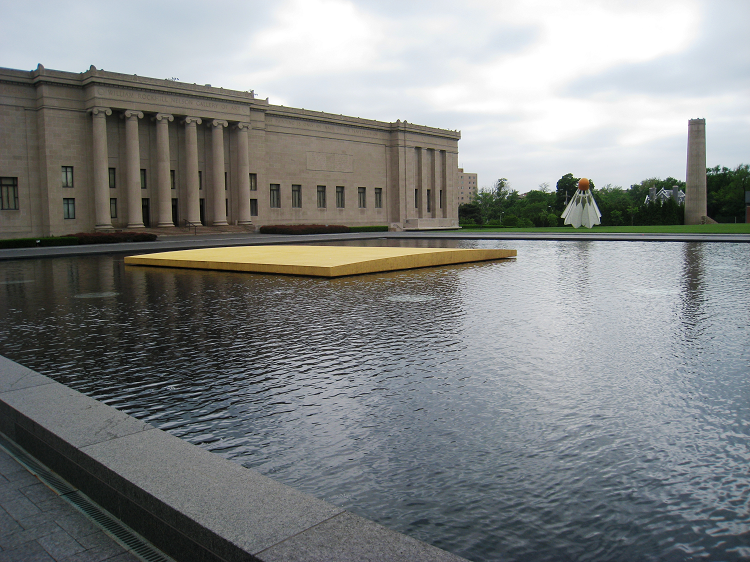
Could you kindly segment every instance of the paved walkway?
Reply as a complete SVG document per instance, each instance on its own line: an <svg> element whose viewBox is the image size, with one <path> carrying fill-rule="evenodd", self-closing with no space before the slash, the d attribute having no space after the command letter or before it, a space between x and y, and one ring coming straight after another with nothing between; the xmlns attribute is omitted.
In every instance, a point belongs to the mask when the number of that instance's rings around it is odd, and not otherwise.
<svg viewBox="0 0 750 562"><path fill-rule="evenodd" d="M73 246L0 249L0 260L25 259L120 253L145 253L209 247L272 244L298 244L386 238L419 240L434 239L459 240L541 240L564 241L624 241L657 242L711 242L750 243L750 234L619 234L590 232L569 233L509 232L468 232L460 230L440 231L380 232L292 236L288 235L269 235L253 233L217 233L192 235L184 234L161 236L154 242L143 242Z"/></svg>
<svg viewBox="0 0 750 562"><path fill-rule="evenodd" d="M76 509L64 500L12 458L6 451L0 448L0 562L103 562L140 562L138 558L117 543Z"/></svg>

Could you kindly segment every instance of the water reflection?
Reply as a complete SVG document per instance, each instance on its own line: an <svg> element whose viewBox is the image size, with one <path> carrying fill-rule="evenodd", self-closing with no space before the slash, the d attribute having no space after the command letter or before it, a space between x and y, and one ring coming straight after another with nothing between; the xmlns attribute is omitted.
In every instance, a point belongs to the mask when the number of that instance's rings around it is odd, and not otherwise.
<svg viewBox="0 0 750 562"><path fill-rule="evenodd" d="M0 263L0 349L1 353L210 450L373 519L474 560L647 559L739 559L747 556L750 420L750 265L744 245L457 241L456 247L517 247L518 260L375 274L334 280L124 266L121 258L108 256Z"/></svg>

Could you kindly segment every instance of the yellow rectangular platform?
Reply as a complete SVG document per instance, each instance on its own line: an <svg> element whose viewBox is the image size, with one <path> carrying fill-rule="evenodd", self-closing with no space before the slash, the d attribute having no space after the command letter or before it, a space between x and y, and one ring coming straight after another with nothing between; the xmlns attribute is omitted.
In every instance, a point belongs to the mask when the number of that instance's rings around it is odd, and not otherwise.
<svg viewBox="0 0 750 562"><path fill-rule="evenodd" d="M125 264L185 268L324 277L334 277L435 266L512 258L516 256L516 250L498 249L457 249L332 246L251 246L196 249L125 257Z"/></svg>

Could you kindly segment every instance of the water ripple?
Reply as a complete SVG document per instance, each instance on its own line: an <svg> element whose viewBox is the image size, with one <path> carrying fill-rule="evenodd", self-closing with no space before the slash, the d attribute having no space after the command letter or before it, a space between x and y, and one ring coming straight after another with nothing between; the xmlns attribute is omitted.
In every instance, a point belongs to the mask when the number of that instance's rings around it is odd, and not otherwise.
<svg viewBox="0 0 750 562"><path fill-rule="evenodd" d="M745 245L609 242L460 242L463 247L516 247L519 259L328 280L212 272L127 268L109 256L0 262L0 351L13 359L204 448L389 526L474 560L741 560L750 557L750 304L750 262Z"/></svg>

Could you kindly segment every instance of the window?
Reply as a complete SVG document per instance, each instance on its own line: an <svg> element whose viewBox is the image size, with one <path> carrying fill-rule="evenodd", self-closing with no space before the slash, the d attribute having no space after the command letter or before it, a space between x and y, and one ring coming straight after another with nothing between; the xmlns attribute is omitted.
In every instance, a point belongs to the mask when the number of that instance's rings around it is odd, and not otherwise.
<svg viewBox="0 0 750 562"><path fill-rule="evenodd" d="M108 169L109 177L109 188L111 189L115 189L116 187L116 168L110 168Z"/></svg>
<svg viewBox="0 0 750 562"><path fill-rule="evenodd" d="M439 190L439 208L443 209L443 190Z"/></svg>
<svg viewBox="0 0 750 562"><path fill-rule="evenodd" d="M375 198L375 208L382 208L382 188L375 188L374 192Z"/></svg>
<svg viewBox="0 0 750 562"><path fill-rule="evenodd" d="M225 216L228 217L229 217L229 206L228 199L225 199Z"/></svg>
<svg viewBox="0 0 750 562"><path fill-rule="evenodd" d="M64 198L63 201L64 219L75 219L75 198Z"/></svg>
<svg viewBox="0 0 750 562"><path fill-rule="evenodd" d="M258 216L258 200L256 199L251 199L250 202L250 212L251 216Z"/></svg>
<svg viewBox="0 0 750 562"><path fill-rule="evenodd" d="M0 198L1 200L0 209L5 210L19 210L18 193L18 181L17 177L2 177L0 180Z"/></svg>
<svg viewBox="0 0 750 562"><path fill-rule="evenodd" d="M62 188L74 188L73 173L73 166L62 166Z"/></svg>
<svg viewBox="0 0 750 562"><path fill-rule="evenodd" d="M336 207L339 208L343 208L345 207L344 186L337 186L336 189Z"/></svg>
<svg viewBox="0 0 750 562"><path fill-rule="evenodd" d="M322 185L317 185L317 208L326 208L326 186Z"/></svg>
<svg viewBox="0 0 750 562"><path fill-rule="evenodd" d="M175 170L170 170L170 186L172 190L176 190L176 174Z"/></svg>
<svg viewBox="0 0 750 562"><path fill-rule="evenodd" d="M117 199L115 198L110 198L110 217L113 218L117 218Z"/></svg>
<svg viewBox="0 0 750 562"><path fill-rule="evenodd" d="M250 185L250 191L257 191L257 174L253 173L249 173Z"/></svg>
<svg viewBox="0 0 750 562"><path fill-rule="evenodd" d="M225 171L224 174L224 189L227 190L228 176L228 172Z"/></svg>
<svg viewBox="0 0 750 562"><path fill-rule="evenodd" d="M140 177L141 189L147 189L147 176L146 169L141 169L140 172Z"/></svg>
<svg viewBox="0 0 750 562"><path fill-rule="evenodd" d="M427 202L426 200L427 206L427 211L428 213L431 212L431 190L429 189L427 190L426 191L426 196Z"/></svg>
<svg viewBox="0 0 750 562"><path fill-rule="evenodd" d="M292 208L302 208L301 185L292 185Z"/></svg>
<svg viewBox="0 0 750 562"><path fill-rule="evenodd" d="M270 184L270 208L281 208L280 188L280 184Z"/></svg>
<svg viewBox="0 0 750 562"><path fill-rule="evenodd" d="M417 208L419 207L419 190L417 189L415 189L414 194L414 207Z"/></svg>
<svg viewBox="0 0 750 562"><path fill-rule="evenodd" d="M359 208L366 208L366 188L364 187L358 187L358 204Z"/></svg>
<svg viewBox="0 0 750 562"><path fill-rule="evenodd" d="M203 189L202 180L202 171L200 171L198 172L199 184L199 190L201 190Z"/></svg>

